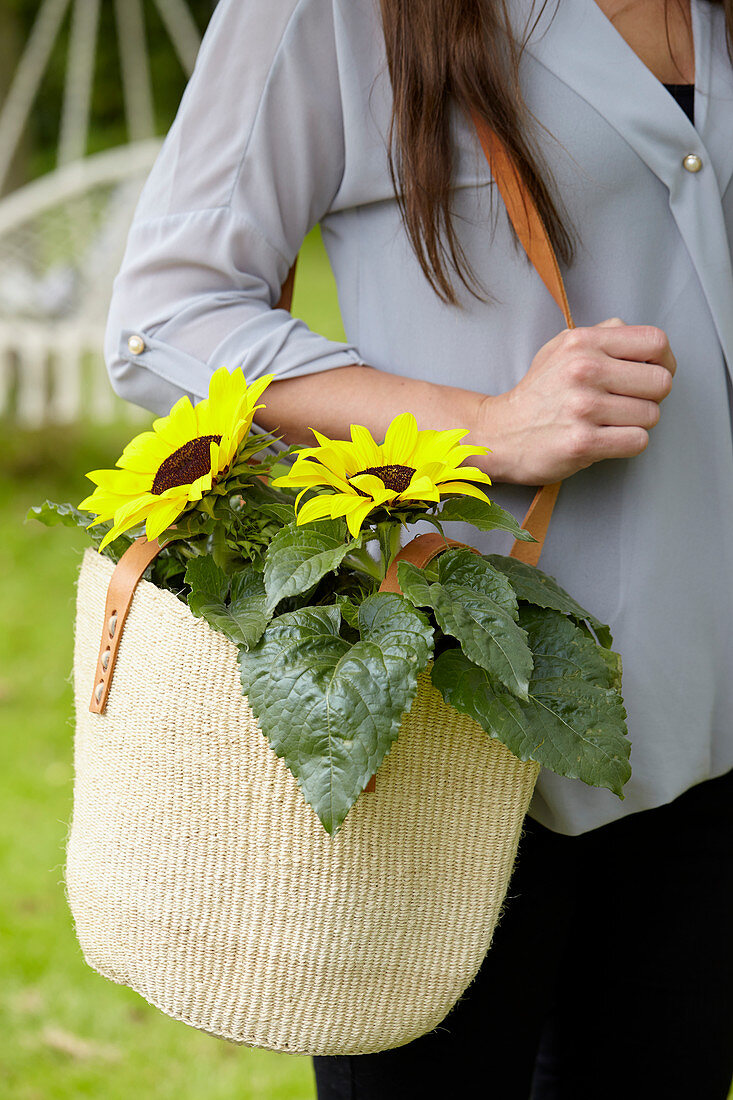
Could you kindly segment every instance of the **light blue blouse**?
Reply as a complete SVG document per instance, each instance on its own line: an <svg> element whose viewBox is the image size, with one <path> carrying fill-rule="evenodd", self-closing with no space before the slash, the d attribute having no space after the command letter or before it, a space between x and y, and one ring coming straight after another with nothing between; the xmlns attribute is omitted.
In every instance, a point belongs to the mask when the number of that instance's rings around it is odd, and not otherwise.
<svg viewBox="0 0 733 1100"><path fill-rule="evenodd" d="M493 299L485 304L464 294L460 309L443 305L429 287L407 242L390 182L385 151L391 96L376 0L220 0L178 116L142 195L113 297L106 356L114 388L126 398L161 414L184 392L200 399L215 368L242 366L249 379L270 371L283 378L364 362L378 369L491 393L505 392L521 379L537 350L562 327L562 317L515 241L469 124L456 116L455 221L462 247ZM689 786L733 768L733 444L728 391L733 352L733 282L730 245L733 225L733 71L726 52L723 12L705 0L691 0L696 62L695 127L591 0L550 2L524 54L521 77L540 143L581 241L576 262L564 275L576 323L591 325L612 315L666 330L679 365L675 382L644 455L599 463L564 483L541 565L612 627L622 659L634 768L625 799L543 772L531 813L551 829L574 834L674 798ZM333 343L272 306L307 230L320 221L337 283L348 345ZM494 497L521 517L533 491L528 487L496 486ZM457 526L454 533L488 550L507 551L501 538L482 538ZM509 0L519 27L526 20L528 0ZM690 152L699 155L703 168L694 174L682 165ZM130 335L142 336L146 350L134 355L127 346Z"/></svg>

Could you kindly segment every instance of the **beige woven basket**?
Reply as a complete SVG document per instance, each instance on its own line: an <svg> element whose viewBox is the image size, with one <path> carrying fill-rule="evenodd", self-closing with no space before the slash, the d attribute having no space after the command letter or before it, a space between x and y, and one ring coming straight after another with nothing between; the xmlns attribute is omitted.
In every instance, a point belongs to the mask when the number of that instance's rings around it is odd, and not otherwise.
<svg viewBox="0 0 733 1100"><path fill-rule="evenodd" d="M437 1026L474 977L491 941L507 887L523 820L536 778L537 766L521 763L471 721L446 706L426 676L394 748L377 774L375 792L362 794L335 838L328 837L284 763L272 753L241 693L236 649L170 593L143 581L137 588L122 639L105 714L88 712L112 563L92 550L86 552L79 581L75 657L77 731L75 800L67 863L68 897L86 962L106 977L131 987L164 1012L208 1033L251 1046L302 1054L360 1054L402 1045Z"/></svg>

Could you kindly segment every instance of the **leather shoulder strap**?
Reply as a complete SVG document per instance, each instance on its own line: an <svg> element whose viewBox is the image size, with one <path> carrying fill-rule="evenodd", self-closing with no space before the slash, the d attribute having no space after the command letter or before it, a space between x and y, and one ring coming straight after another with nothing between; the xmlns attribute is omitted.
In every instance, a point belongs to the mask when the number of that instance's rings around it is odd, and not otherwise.
<svg viewBox="0 0 733 1100"><path fill-rule="evenodd" d="M472 120L484 153L514 229L532 264L562 312L568 329L574 327L566 292L555 253L543 222L532 197L504 145L481 116L473 112Z"/></svg>

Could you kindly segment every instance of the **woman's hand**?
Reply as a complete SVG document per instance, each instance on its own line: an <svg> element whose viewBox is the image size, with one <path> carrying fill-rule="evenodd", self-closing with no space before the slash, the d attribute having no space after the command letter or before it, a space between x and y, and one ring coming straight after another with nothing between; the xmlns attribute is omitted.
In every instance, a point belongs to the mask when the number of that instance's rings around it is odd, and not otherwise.
<svg viewBox="0 0 733 1100"><path fill-rule="evenodd" d="M616 317L594 326L564 331L540 348L524 378L510 392L483 400L479 428L473 440L492 446L492 452L483 463L494 480L536 485L556 482L602 459L634 457L644 451L649 441L649 432L659 420L661 401L669 394L676 365L666 334L659 327L627 325Z"/></svg>

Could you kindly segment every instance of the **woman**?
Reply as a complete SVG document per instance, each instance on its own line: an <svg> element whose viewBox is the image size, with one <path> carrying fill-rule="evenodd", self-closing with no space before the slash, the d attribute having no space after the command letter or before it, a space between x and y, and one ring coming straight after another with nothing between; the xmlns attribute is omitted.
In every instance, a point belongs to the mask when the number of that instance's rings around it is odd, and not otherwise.
<svg viewBox="0 0 733 1100"><path fill-rule="evenodd" d="M355 421L379 436L397 412L410 409L424 428L469 427L472 441L492 448L485 462L498 502L521 516L535 485L565 478L541 565L612 626L624 664L634 772L625 801L550 774L541 777L503 920L477 980L436 1032L395 1051L353 1058L315 1059L320 1099L471 1096L559 1098L648 1097L725 1100L733 1071L733 732L733 679L728 668L733 576L733 454L727 364L733 364L733 69L726 48L733 8L705 0L560 0L534 12L529 1L454 0L333 0L221 0L175 124L143 194L112 305L107 356L114 386L128 400L163 413L184 391L199 399L217 366L243 367L249 378L275 373L260 426L305 443L310 425L342 438ZM560 256L577 329L563 332L557 307L516 243L467 116L472 108L485 116L514 154ZM335 273L349 345L329 342L274 305L305 234L319 220ZM455 531L482 547L480 535Z"/></svg>

